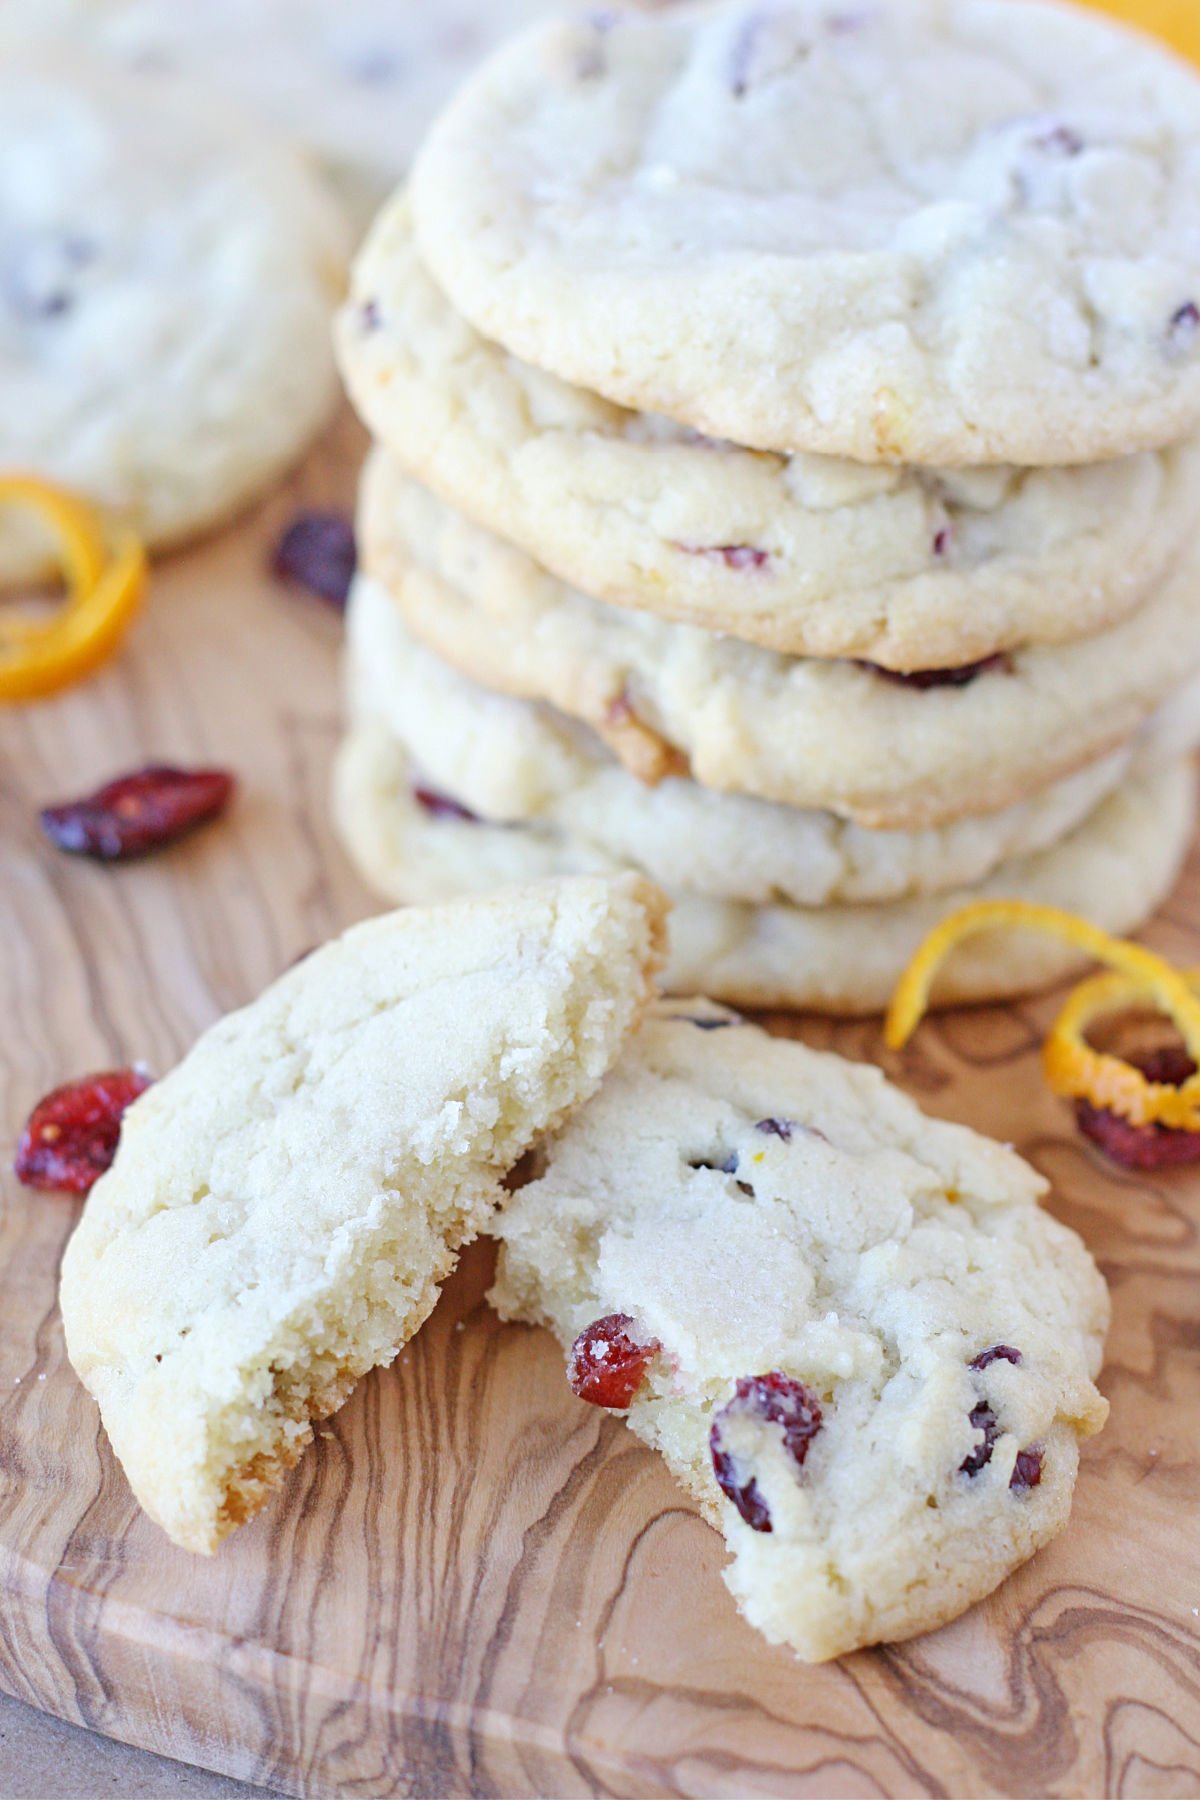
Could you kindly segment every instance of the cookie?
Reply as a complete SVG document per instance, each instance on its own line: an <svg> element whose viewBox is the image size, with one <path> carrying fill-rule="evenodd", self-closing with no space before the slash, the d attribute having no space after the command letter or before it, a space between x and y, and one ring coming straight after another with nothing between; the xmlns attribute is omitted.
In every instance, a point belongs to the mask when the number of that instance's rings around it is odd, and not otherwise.
<svg viewBox="0 0 1200 1800"><path fill-rule="evenodd" d="M387 585L414 635L480 684L551 704L592 726L631 771L646 781L689 771L703 786L753 795L791 806L832 811L872 828L915 830L1011 805L1122 744L1200 663L1200 555L1193 547L1156 597L1110 631L1068 645L1026 648L964 677L959 685L916 687L854 662L787 658L752 645L597 602L551 576L524 553L466 521L376 453L363 475L359 534L362 565Z"/></svg>
<svg viewBox="0 0 1200 1800"><path fill-rule="evenodd" d="M296 0L217 0L180 4L178 0L6 0L0 11L0 48L50 39L151 80L166 70L193 77L262 118L275 130L314 149L334 175L364 224L379 201L399 179L430 121L472 66L507 35L553 10L545 0L440 0L437 7L384 0Z"/></svg>
<svg viewBox="0 0 1200 1800"><path fill-rule="evenodd" d="M478 523L515 542L556 574L598 598L733 635L787 654L866 658L897 670L965 664L1024 643L1066 641L1114 624L1156 589L1189 539L1200 502L1200 447L1194 439L1172 449L1074 468L955 471L860 465L825 457L755 453L702 437L665 419L632 413L513 359L454 312L423 268L413 244L409 200L401 193L383 211L356 263L352 294L337 323L340 361L357 408L400 465Z"/></svg>
<svg viewBox="0 0 1200 1800"><path fill-rule="evenodd" d="M634 1432L658 1451L728 1544L727 1584L752 1625L814 1663L935 1628L983 1597L1066 1525L1083 1441L1102 1428L1109 1407L1095 1386L1110 1312L1105 1284L1079 1238L1038 1206L1048 1184L1015 1154L963 1127L929 1119L876 1070L773 1038L702 1000L657 1008L597 1095L545 1149L540 1177L514 1194L490 1228L502 1244L492 1301L503 1317L549 1326L570 1354L571 1385L620 1410Z"/></svg>
<svg viewBox="0 0 1200 1800"><path fill-rule="evenodd" d="M646 1002L659 953L663 898L645 882L631 877L553 884L370 921L306 958L245 1009L221 1021L126 1114L114 1167L95 1187L65 1254L60 1298L70 1360L98 1402L107 1434L140 1503L178 1545L205 1553L261 1507L312 1438L312 1421L337 1409L362 1374L391 1360L434 1307L440 1284L499 1198L501 1179L539 1136L594 1090Z"/></svg>
<svg viewBox="0 0 1200 1800"><path fill-rule="evenodd" d="M1075 463L1154 448L1192 434L1200 423L1200 76L1151 41L1086 12L1033 0L1015 13L1006 0L880 0L835 10L824 0L728 0L644 18L611 12L534 29L486 64L439 119L413 169L414 218L422 256L459 311L518 357L642 412L664 413L711 435L758 448L920 464Z"/></svg>
<svg viewBox="0 0 1200 1800"><path fill-rule="evenodd" d="M48 477L88 495L160 548L224 521L296 459L331 410L337 385L327 334L343 278L345 240L341 218L321 183L294 153L224 112L208 95L164 80L153 85L55 60L54 64L5 61L0 79L0 463ZM0 520L0 579L16 581L42 569L46 547L7 512Z"/></svg>
<svg viewBox="0 0 1200 1800"><path fill-rule="evenodd" d="M1078 826L1129 771L1134 747L1128 745L1025 801L998 813L913 833L868 831L830 813L794 809L736 794L720 794L678 777L648 788L616 763L593 732L550 708L488 691L463 677L412 638L385 589L360 576L350 596L347 618L347 670L351 718L377 718L407 748L425 786L492 824L534 825L561 832L678 890L761 905L782 901L804 906L885 901L938 892L983 880L1002 863L1050 846ZM1182 757L1200 736L1200 704L1195 696L1178 725L1154 722L1154 740L1169 729L1173 754Z"/></svg>
<svg viewBox="0 0 1200 1800"><path fill-rule="evenodd" d="M905 967L928 933L955 908L980 899L1017 898L1070 910L1121 936L1141 928L1177 880L1193 836L1196 782L1190 761L1159 762L1140 759L1130 776L1075 829L1049 848L1001 864L982 882L933 895L874 904L803 907L780 902L752 905L675 887L665 988L684 993L700 987L735 1004L808 1010L840 1016L868 1015L884 1010ZM400 738L376 717L357 721L339 752L334 778L333 818L345 847L371 889L391 901L427 903L508 883L619 866L619 859L592 840L548 827L492 824L472 816L453 796L432 788ZM1055 940L1002 934L974 939L953 956L933 990L936 1006L1019 997L1051 985L1082 968L1078 955Z"/></svg>

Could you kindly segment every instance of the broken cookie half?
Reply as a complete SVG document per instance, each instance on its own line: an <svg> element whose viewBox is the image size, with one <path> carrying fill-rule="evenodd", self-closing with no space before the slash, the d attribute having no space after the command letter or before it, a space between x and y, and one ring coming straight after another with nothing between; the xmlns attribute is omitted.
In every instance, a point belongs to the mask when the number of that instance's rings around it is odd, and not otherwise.
<svg viewBox="0 0 1200 1800"><path fill-rule="evenodd" d="M64 1258L60 1300L71 1362L99 1403L107 1434L141 1505L179 1546L205 1553L262 1507L312 1438L312 1421L334 1412L367 1370L390 1362L429 1314L460 1247L477 1233L501 1197L501 1180L535 1142L594 1092L649 1000L662 951L666 901L647 881L626 876L563 881L435 908L406 910L361 924L294 967L252 1004L210 1028L180 1065L128 1111L114 1167L95 1187Z"/></svg>
<svg viewBox="0 0 1200 1800"><path fill-rule="evenodd" d="M666 1461L724 1535L733 1558L725 1579L751 1624L812 1662L933 1628L984 1596L1066 1524L1083 1440L1101 1428L1108 1408L1095 1386L1108 1319L1107 1288L1081 1241L1038 1205L1045 1181L1015 1154L963 1127L929 1119L878 1071L771 1037L707 1001L660 1002L597 1095L571 1118L542 1154L540 1177L515 1192L488 1228L502 1243L493 1301L503 1317L549 1325L567 1351L567 1379L579 1397L617 1411Z"/></svg>

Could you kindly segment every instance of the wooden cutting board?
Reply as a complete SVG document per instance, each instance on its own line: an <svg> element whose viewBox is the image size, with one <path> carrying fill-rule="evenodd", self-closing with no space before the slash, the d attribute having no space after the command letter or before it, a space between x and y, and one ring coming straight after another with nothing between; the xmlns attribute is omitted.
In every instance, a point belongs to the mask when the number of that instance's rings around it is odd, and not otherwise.
<svg viewBox="0 0 1200 1800"><path fill-rule="evenodd" d="M319 1437L272 1508L207 1561L179 1553L138 1511L65 1358L55 1298L57 1263L79 1205L4 1182L0 1228L0 1688L66 1719L152 1750L301 1795L560 1796L1191 1795L1200 1791L1200 1177L1141 1178L1108 1168L1086 1150L1038 1077L1037 1046L1050 1003L960 1013L926 1027L900 1064L883 1056L876 1026L771 1021L853 1057L883 1059L929 1109L1014 1141L1054 1182L1053 1210L1088 1239L1112 1285L1116 1313L1104 1386L1114 1406L1110 1428L1085 1454L1071 1529L988 1602L936 1636L813 1670L770 1648L740 1620L719 1578L723 1549L658 1463L617 1422L571 1399L556 1346L542 1333L499 1325L485 1306L489 1252L469 1251L430 1323L392 1369L369 1378ZM64 1078L139 1058L165 1070L213 1018L253 995L304 951L372 908L328 830L325 787L338 729L337 619L265 576L267 546L300 501L349 502L361 442L343 421L285 492L223 537L158 569L152 606L119 664L61 701L0 713L0 996L5 1164L29 1105ZM156 861L110 870L58 856L39 837L35 809L152 757L218 761L238 770L243 794L231 817ZM1200 859L1150 934L1173 957L1200 962Z"/></svg>

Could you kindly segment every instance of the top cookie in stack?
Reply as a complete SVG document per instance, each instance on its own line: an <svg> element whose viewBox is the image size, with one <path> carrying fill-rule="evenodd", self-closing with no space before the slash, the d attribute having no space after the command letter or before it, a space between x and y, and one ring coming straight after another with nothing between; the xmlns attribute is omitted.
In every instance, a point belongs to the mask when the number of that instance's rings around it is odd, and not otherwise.
<svg viewBox="0 0 1200 1800"><path fill-rule="evenodd" d="M338 804L352 843L388 820L394 867L375 879L404 898L415 840L478 815L523 830L502 856L596 853L596 835L525 800L498 816L493 793L518 731L570 731L578 754L615 759L695 810L695 783L728 797L721 824L749 848L746 799L766 804L757 829L793 836L797 811L887 835L895 867L887 892L812 910L786 886L769 895L676 878L722 955L687 973L737 999L873 1007L920 925L965 897L927 871L952 869L945 834L974 827L987 891L1056 897L1117 930L1139 924L1171 882L1191 824L1182 763L1155 766L1155 714L1200 664L1200 566L1191 531L1200 482L1200 81L1166 51L1095 16L1037 0L880 0L841 11L814 0L722 4L543 26L504 49L452 103L367 242L340 330L342 363L357 403L382 444L363 483L362 556L399 611L359 597L353 629L358 751ZM386 703L429 649L455 668L474 751L447 756L444 733L416 731ZM1093 809L1014 857L1012 809L1055 806L1067 784L1115 769ZM399 814L439 761L453 770L456 813ZM1059 970L1013 964L980 972L971 992L1010 992ZM805 945L846 974L820 984L793 966ZM651 798L631 779L618 796L626 822L639 821ZM869 980L853 947L883 935L890 950ZM473 861L465 841L447 860L461 884ZM500 852L475 817L479 867Z"/></svg>

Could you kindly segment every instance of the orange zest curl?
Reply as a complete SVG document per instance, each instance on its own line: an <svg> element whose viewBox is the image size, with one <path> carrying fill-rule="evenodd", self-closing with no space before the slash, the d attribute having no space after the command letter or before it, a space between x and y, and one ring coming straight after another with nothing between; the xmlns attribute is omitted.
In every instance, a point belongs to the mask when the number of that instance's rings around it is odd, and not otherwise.
<svg viewBox="0 0 1200 1800"><path fill-rule="evenodd" d="M45 622L14 614L7 605L0 606L0 701L21 702L49 695L89 674L113 653L143 601L148 567L142 544L130 535L110 547L100 512L77 496L33 476L0 474L0 504L15 504L34 510L54 531L59 562L68 587L64 604Z"/></svg>
<svg viewBox="0 0 1200 1800"><path fill-rule="evenodd" d="M944 959L968 937L996 928L1029 929L1053 935L1114 972L1082 984L1072 993L1050 1034L1044 1050L1044 1068L1051 1088L1062 1096L1084 1099L1137 1125L1157 1123L1177 1129L1200 1131L1200 972L1183 973L1144 947L1113 937L1087 921L1061 909L1016 901L987 901L966 906L942 921L921 945L897 987L885 1022L885 1042L896 1051L906 1045L927 1009L933 981ZM1174 1022L1198 1071L1178 1088L1150 1082L1132 1065L1088 1046L1083 1033L1095 1019L1120 1007L1151 1004Z"/></svg>
<svg viewBox="0 0 1200 1800"><path fill-rule="evenodd" d="M1184 1031L1183 1023L1149 983L1121 973L1110 973L1083 982L1072 992L1053 1026L1042 1053L1049 1085L1058 1093L1083 1098L1136 1124L1155 1124L1186 1131L1200 1131L1200 1073L1177 1087L1150 1082L1138 1069L1116 1057L1095 1051L1086 1041L1086 1032L1100 1018L1116 1012L1157 1005ZM1178 972L1196 1002L1200 996L1200 968ZM1191 1040L1185 1036L1189 1053L1198 1062Z"/></svg>

